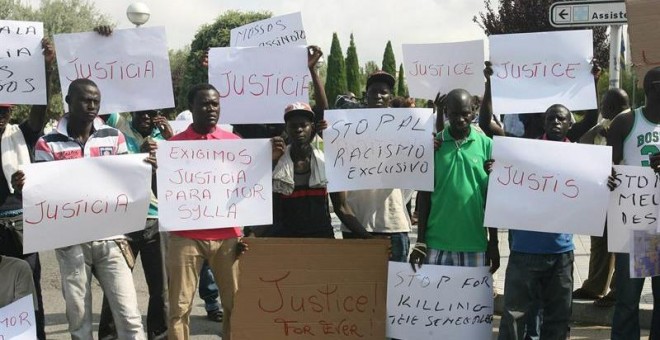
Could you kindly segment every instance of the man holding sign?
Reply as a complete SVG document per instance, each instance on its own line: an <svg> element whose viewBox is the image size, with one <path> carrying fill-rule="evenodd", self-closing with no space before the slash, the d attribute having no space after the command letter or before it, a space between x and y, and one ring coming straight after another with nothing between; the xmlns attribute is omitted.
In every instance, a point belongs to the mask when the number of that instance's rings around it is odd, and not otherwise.
<svg viewBox="0 0 660 340"><path fill-rule="evenodd" d="M27 120L18 125L10 124L13 106L8 104L0 104L0 133L1 137L0 148L2 155L1 159L3 178L0 182L0 255L4 255L23 259L29 263L36 291L35 295L38 307L36 311L37 335L38 339L45 339L45 323L40 282L41 278L41 267L38 253L23 254L23 213L22 194L13 183L21 177L23 173L19 170L22 166L31 162L34 151L34 146L42 132L46 122L46 105L40 105L32 106ZM52 45L44 38L41 43L46 64L46 75L47 85L50 78L55 55ZM49 93L49 86L47 86L47 97Z"/></svg>
<svg viewBox="0 0 660 340"><path fill-rule="evenodd" d="M72 339L92 339L92 332L91 275L96 276L101 285L115 316L118 336L123 339L145 339L135 289L129 264L134 262L123 234L112 237L57 249L56 253L62 279L62 289L66 305L66 313ZM104 124L98 118L101 96L99 89L93 81L86 79L77 79L70 84L66 98L69 110L58 123L57 129L39 139L35 148L35 160L39 162L58 161L62 160L123 154L127 153L125 138L119 131ZM25 176L20 177L20 188L25 182Z"/></svg>
<svg viewBox="0 0 660 340"><path fill-rule="evenodd" d="M658 174L660 170L660 117L660 67L655 67L645 75L643 84L646 97L646 106L618 115L611 124L607 139L608 145L612 146L613 164L620 164L646 167L651 166ZM612 324L611 339L616 340L640 338L639 309L640 297L645 278L630 278L630 255L626 253L616 253L615 258L616 288L616 301ZM652 277L653 303L654 305L649 339L660 339L660 277Z"/></svg>
<svg viewBox="0 0 660 340"><path fill-rule="evenodd" d="M446 106L450 127L437 134L442 143L435 153L435 186L433 192L419 192L419 225L417 242L410 256L410 262L413 266L427 264L477 267L490 265L492 274L498 269L500 257L498 247L497 229L489 229L488 239L484 227L484 214L488 176L482 164L491 157L491 140L471 127L474 116L472 97L466 90L457 89L447 93Z"/></svg>

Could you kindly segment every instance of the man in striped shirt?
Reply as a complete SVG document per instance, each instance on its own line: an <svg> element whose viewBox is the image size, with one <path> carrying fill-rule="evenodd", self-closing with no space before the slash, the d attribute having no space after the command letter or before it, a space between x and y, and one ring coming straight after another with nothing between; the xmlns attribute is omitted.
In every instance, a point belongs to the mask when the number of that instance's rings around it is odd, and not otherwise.
<svg viewBox="0 0 660 340"><path fill-rule="evenodd" d="M63 293L66 304L66 314L72 339L93 339L92 332L91 288L92 270L100 283L114 313L118 336L122 339L145 339L132 275L123 251L128 247L123 234L103 239L57 249L56 254L60 269ZM97 86L93 81L86 79L77 79L70 84L66 98L70 111L63 116L55 130L39 139L35 148L35 161L42 162L111 155L127 154L127 147L124 135L117 130L104 124L97 118L100 105L101 95Z"/></svg>

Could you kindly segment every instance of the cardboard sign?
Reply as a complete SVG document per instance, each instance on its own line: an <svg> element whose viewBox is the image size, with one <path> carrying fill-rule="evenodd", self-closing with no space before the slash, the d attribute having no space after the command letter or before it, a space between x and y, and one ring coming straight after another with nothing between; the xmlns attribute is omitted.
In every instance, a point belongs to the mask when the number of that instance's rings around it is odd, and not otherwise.
<svg viewBox="0 0 660 340"><path fill-rule="evenodd" d="M490 35L490 60L493 64L494 73L491 77L491 85L494 114L527 113L545 112L548 107L554 104L563 104L571 110L588 110L597 108L594 79L591 73L593 54L592 30L579 30L575 31L546 32L496 35Z"/></svg>
<svg viewBox="0 0 660 340"><path fill-rule="evenodd" d="M101 102L100 113L128 112L151 109L169 108L174 106L174 100L166 36L164 27L145 27L130 29L114 30L111 36L105 37L95 32L54 35L60 80L63 96L67 93L69 85L74 79L87 78L96 83L101 93ZM63 99L66 111L66 103Z"/></svg>
<svg viewBox="0 0 660 340"><path fill-rule="evenodd" d="M42 53L41 42L43 35L43 22L32 22L0 20L0 46L2 46L0 53L0 103L7 104L32 104L43 105L47 103L45 63Z"/></svg>
<svg viewBox="0 0 660 340"><path fill-rule="evenodd" d="M658 223L658 211L660 205L657 197L660 179L650 167L615 165L615 180L618 186L610 195L610 202L607 214L608 242L608 252L630 253L630 230L654 230Z"/></svg>
<svg viewBox="0 0 660 340"><path fill-rule="evenodd" d="M28 253L58 248L127 233L143 229L151 196L151 166L145 162L146 154L125 155L97 157L28 164L23 169L26 179L23 193L24 253Z"/></svg>
<svg viewBox="0 0 660 340"><path fill-rule="evenodd" d="M283 123L284 108L289 104L295 102L305 102L309 101L308 92L311 79L307 65L307 46L287 46L278 49L253 47L243 48L212 48L209 52L209 82L215 86L219 92L221 99L221 111L220 122L224 124L250 124Z"/></svg>
<svg viewBox="0 0 660 340"><path fill-rule="evenodd" d="M36 330L35 308L33 295L31 294L13 302L12 304L0 308L0 340L32 340L37 339Z"/></svg>
<svg viewBox="0 0 660 340"><path fill-rule="evenodd" d="M328 128L324 133L325 165L329 192L351 190L397 188L432 191L434 174L433 147L433 118L431 109L387 108L379 109L330 110L325 112L325 119L328 123Z"/></svg>
<svg viewBox="0 0 660 340"><path fill-rule="evenodd" d="M424 265L414 273L409 263L389 262L387 312L388 316L387 329L387 337L411 340L442 339L490 339L492 335L492 325L494 309L493 300L492 276L489 272L489 267L469 267Z"/></svg>
<svg viewBox="0 0 660 340"><path fill-rule="evenodd" d="M253 139L248 140L165 141L160 143L157 151L158 167L157 173L158 181L159 222L162 231L210 229L228 227L272 224L272 147L269 139Z"/></svg>
<svg viewBox="0 0 660 340"><path fill-rule="evenodd" d="M484 40L476 40L462 42L430 44L402 44L404 62L405 78L409 88L410 95L413 97L433 100L438 92L445 94L454 89L462 88L474 95L481 95L484 91L484 78L483 74L484 62Z"/></svg>
<svg viewBox="0 0 660 340"><path fill-rule="evenodd" d="M610 194L607 184L608 177L611 173L611 147L505 137L495 136L491 155L495 161L489 181L484 225L489 227L559 233L565 233L602 236Z"/></svg>
<svg viewBox="0 0 660 340"><path fill-rule="evenodd" d="M646 73L651 69L660 66L660 45L657 44L660 40L660 27L657 22L660 22L660 11L658 11L658 2L655 0L626 0L626 8L631 56L640 86Z"/></svg>
<svg viewBox="0 0 660 340"><path fill-rule="evenodd" d="M264 47L282 46L289 45L307 45L305 31L303 27L301 12L297 12L258 21L230 30L230 47L251 47L255 46Z"/></svg>
<svg viewBox="0 0 660 340"><path fill-rule="evenodd" d="M339 240L315 239L251 238L245 240L250 248L239 260L240 277L232 314L232 339L237 340L267 339L272 340L297 338L302 339L385 339L388 240Z"/></svg>

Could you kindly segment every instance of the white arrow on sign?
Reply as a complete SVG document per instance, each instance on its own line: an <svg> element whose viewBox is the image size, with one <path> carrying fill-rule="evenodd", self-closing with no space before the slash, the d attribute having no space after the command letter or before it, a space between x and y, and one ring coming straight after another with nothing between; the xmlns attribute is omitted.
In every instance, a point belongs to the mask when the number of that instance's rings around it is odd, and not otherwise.
<svg viewBox="0 0 660 340"><path fill-rule="evenodd" d="M627 23L626 9L624 1L563 1L554 3L550 6L549 19L552 26L557 27L584 27L608 25L623 24Z"/></svg>

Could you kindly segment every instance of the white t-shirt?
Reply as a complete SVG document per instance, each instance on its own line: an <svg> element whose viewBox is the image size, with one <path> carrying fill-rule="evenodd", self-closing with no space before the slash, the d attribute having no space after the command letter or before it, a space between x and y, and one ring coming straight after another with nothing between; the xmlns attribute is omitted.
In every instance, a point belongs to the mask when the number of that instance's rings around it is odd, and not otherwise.
<svg viewBox="0 0 660 340"><path fill-rule="evenodd" d="M412 198L412 190L392 189L377 189L373 190L360 190L347 192L347 203L354 212L356 217L368 232L387 233L410 232L411 228L410 218L406 209L406 203ZM342 225L342 231L349 231L349 229Z"/></svg>

